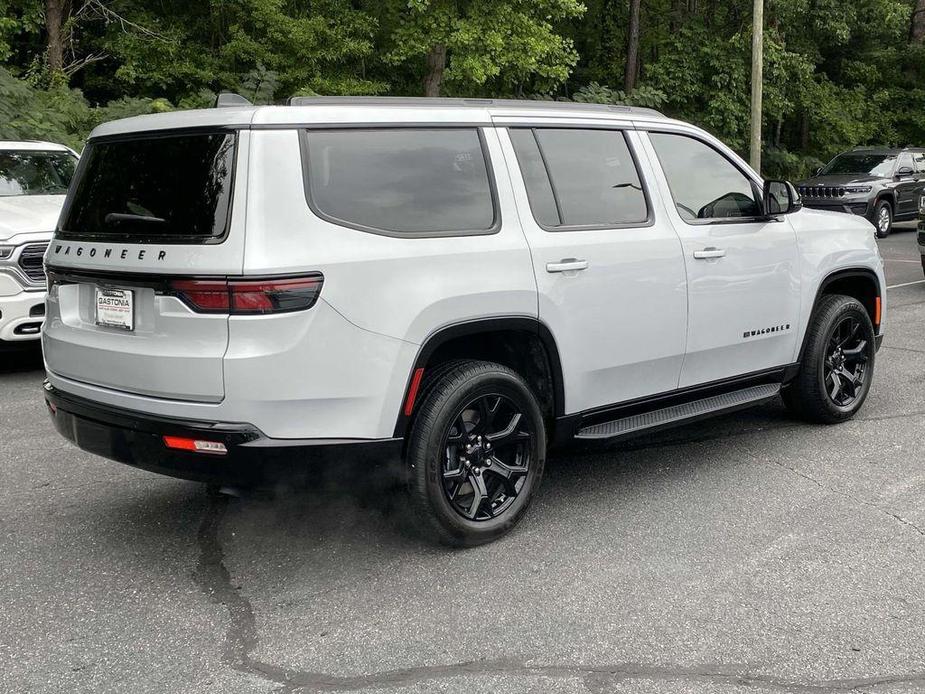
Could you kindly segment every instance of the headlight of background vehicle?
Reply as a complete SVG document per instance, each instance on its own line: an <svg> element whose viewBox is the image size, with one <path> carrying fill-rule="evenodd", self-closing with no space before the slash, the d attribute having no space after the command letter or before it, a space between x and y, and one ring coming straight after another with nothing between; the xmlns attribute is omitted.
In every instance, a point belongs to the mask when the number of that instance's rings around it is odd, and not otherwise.
<svg viewBox="0 0 925 694"><path fill-rule="evenodd" d="M847 194L863 194L868 193L872 190L872 186L857 186L853 187L846 187L845 190Z"/></svg>
<svg viewBox="0 0 925 694"><path fill-rule="evenodd" d="M918 210L919 208L919 214L925 216L925 195L921 195L923 196L920 196Z"/></svg>
<svg viewBox="0 0 925 694"><path fill-rule="evenodd" d="M14 246L4 246L0 245L0 259L4 259L9 258L12 254L15 248Z"/></svg>

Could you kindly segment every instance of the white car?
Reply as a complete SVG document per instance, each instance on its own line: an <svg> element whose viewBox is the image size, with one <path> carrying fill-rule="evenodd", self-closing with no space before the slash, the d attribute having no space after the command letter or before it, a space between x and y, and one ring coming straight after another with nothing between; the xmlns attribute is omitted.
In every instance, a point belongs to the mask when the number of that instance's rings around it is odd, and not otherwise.
<svg viewBox="0 0 925 694"><path fill-rule="evenodd" d="M278 107L240 107L144 116L102 125L93 132L47 258L50 288L43 342L47 373L45 397L57 430L86 450L138 467L189 479L236 484L258 482L325 452L402 460L420 525L445 543L474 544L499 537L521 518L540 483L548 445L579 439L612 440L784 397L792 410L816 422L840 422L856 414L870 390L885 309L883 265L867 220L805 208L789 182L764 181L724 144L698 128L646 109L541 102L313 98Z"/></svg>
<svg viewBox="0 0 925 694"><path fill-rule="evenodd" d="M68 186L76 168L77 155L66 146L45 142L0 141L0 345L38 340L44 318L46 281L43 269L43 257L56 225Z"/></svg>

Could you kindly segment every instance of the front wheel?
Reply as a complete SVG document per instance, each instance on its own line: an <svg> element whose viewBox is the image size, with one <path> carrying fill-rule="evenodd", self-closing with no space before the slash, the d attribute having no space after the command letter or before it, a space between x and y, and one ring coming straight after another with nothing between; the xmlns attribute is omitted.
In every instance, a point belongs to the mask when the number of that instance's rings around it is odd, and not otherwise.
<svg viewBox="0 0 925 694"><path fill-rule="evenodd" d="M784 403L795 413L807 420L822 423L837 423L851 418L859 411L867 396L872 383L876 350L874 329L866 309L855 298L839 295L823 296L813 314L807 332L806 342L799 375L783 392Z"/></svg>
<svg viewBox="0 0 925 694"><path fill-rule="evenodd" d="M470 546L493 541L511 530L524 515L541 480L545 461L546 436L542 412L532 391L518 374L500 365L486 362L464 361L438 373L435 380L422 390L425 394L416 415L406 453L411 501L423 529L445 545Z"/></svg>
<svg viewBox="0 0 925 694"><path fill-rule="evenodd" d="M893 217L893 212L891 204L887 200L882 200L877 203L875 211L875 216L876 234L877 238L884 238L888 237L892 229Z"/></svg>

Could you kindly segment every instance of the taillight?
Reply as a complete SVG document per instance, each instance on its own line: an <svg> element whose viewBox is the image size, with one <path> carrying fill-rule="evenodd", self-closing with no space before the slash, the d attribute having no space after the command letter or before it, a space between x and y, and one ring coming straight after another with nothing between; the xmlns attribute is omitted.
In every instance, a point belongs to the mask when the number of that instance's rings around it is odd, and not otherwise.
<svg viewBox="0 0 925 694"><path fill-rule="evenodd" d="M246 280L172 280L169 284L171 292L195 311L203 313L227 313L235 315L250 315L289 312L309 309L314 305L320 293L323 282L322 274L314 274L308 276L293 278Z"/></svg>
<svg viewBox="0 0 925 694"><path fill-rule="evenodd" d="M164 435L162 439L166 447L170 449L217 455L226 455L228 451L224 443L215 441L194 439L184 437L170 436Z"/></svg>

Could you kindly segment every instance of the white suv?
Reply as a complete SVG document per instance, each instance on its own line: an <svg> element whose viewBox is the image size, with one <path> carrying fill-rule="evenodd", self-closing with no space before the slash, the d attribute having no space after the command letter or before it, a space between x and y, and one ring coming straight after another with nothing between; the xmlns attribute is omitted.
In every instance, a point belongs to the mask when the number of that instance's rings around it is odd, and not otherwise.
<svg viewBox="0 0 925 694"><path fill-rule="evenodd" d="M495 539L520 520L540 482L548 445L577 439L615 439L767 401L781 394L792 409L815 422L839 422L857 413L870 388L885 306L883 266L867 220L804 208L790 183L762 180L735 153L707 133L649 110L579 104L477 100L340 99L313 98L278 107L240 107L145 116L106 124L93 131L46 261L50 285L44 341L49 409L58 431L88 451L139 467L193 480L256 483L326 451L405 460L410 496L424 526L446 543L472 544Z"/></svg>
<svg viewBox="0 0 925 694"><path fill-rule="evenodd" d="M66 146L45 142L0 141L0 346L39 340L44 315L45 281L42 264L45 251L56 225L69 183L76 167L77 155Z"/></svg>

